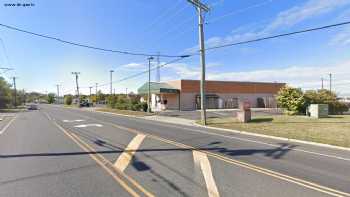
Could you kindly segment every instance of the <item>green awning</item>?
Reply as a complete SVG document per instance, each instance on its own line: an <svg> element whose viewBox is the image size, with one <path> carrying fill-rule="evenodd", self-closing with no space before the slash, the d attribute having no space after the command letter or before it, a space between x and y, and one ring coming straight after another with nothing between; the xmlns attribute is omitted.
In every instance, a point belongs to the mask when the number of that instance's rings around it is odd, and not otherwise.
<svg viewBox="0 0 350 197"><path fill-rule="evenodd" d="M179 91L180 90L173 87L168 84L164 83L150 82L150 92L154 94L165 93L178 93ZM138 88L138 94L148 94L148 82Z"/></svg>

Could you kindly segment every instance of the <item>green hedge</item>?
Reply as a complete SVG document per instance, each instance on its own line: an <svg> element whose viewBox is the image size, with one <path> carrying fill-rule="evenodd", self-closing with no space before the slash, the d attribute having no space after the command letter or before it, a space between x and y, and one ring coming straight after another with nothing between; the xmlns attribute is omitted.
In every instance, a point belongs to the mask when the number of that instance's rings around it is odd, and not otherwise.
<svg viewBox="0 0 350 197"><path fill-rule="evenodd" d="M112 95L107 98L108 103L107 104L108 107L121 110L144 111L147 111L147 104L139 101L139 97L127 97L124 95Z"/></svg>

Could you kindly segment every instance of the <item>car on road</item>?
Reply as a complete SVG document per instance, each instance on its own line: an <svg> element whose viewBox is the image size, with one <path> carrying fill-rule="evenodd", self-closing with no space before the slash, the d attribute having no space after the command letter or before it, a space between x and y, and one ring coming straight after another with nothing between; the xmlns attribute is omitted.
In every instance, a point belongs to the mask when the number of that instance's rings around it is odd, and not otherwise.
<svg viewBox="0 0 350 197"><path fill-rule="evenodd" d="M28 110L38 110L39 108L37 104L29 104L27 107Z"/></svg>
<svg viewBox="0 0 350 197"><path fill-rule="evenodd" d="M82 99L80 102L79 106L82 107L92 107L93 105L93 103L89 100L91 99Z"/></svg>

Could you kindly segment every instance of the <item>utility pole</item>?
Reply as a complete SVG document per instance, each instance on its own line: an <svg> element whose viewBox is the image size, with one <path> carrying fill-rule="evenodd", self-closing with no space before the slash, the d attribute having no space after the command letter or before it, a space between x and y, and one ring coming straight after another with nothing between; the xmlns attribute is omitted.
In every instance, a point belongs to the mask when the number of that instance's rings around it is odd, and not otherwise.
<svg viewBox="0 0 350 197"><path fill-rule="evenodd" d="M159 57L160 53L158 52L157 58L157 62L156 77L156 81L159 82L160 82L160 61Z"/></svg>
<svg viewBox="0 0 350 197"><path fill-rule="evenodd" d="M151 111L151 105L150 107L151 101L151 92L150 90L151 86L150 88L151 84L150 86L151 76L151 60L155 59L153 57L149 57L148 60L148 91L147 106L147 112L150 113Z"/></svg>
<svg viewBox="0 0 350 197"><path fill-rule="evenodd" d="M80 105L80 96L79 91L78 78L78 74L79 76L80 72L72 72L73 76L74 74L76 78L76 81L77 93L78 105Z"/></svg>
<svg viewBox="0 0 350 197"><path fill-rule="evenodd" d="M90 100L91 98L91 91L93 87L91 87L93 86L89 87L90 95Z"/></svg>
<svg viewBox="0 0 350 197"><path fill-rule="evenodd" d="M13 77L13 81L14 91L14 106L16 109L17 105L17 94L16 85L16 81L17 77Z"/></svg>
<svg viewBox="0 0 350 197"><path fill-rule="evenodd" d="M330 73L329 76L329 91L332 92L332 73Z"/></svg>
<svg viewBox="0 0 350 197"><path fill-rule="evenodd" d="M324 87L324 78L322 76L321 81L321 88L323 91Z"/></svg>
<svg viewBox="0 0 350 197"><path fill-rule="evenodd" d="M96 103L97 105L97 100L98 96L97 98L98 88L98 83L95 83L95 93Z"/></svg>
<svg viewBox="0 0 350 197"><path fill-rule="evenodd" d="M200 2L200 0L186 0L190 3L194 5L197 9L198 14L199 40L200 53L201 73L200 89L201 99L201 118L202 124L206 125L207 124L206 119L206 104L205 83L205 69L206 71L205 64L205 56L204 35L204 12L208 12L210 8L206 5Z"/></svg>
<svg viewBox="0 0 350 197"><path fill-rule="evenodd" d="M112 74L114 71L115 70L110 70L110 95L112 95L112 89L113 91L112 84Z"/></svg>
<svg viewBox="0 0 350 197"><path fill-rule="evenodd" d="M57 84L56 83L57 91L57 104L60 104L59 99L59 86L61 85Z"/></svg>

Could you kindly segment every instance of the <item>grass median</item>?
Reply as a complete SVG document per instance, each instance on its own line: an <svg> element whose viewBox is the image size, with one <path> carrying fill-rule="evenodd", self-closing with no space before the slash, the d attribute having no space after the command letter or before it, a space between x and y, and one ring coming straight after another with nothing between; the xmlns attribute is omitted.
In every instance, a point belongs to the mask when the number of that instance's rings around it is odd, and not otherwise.
<svg viewBox="0 0 350 197"><path fill-rule="evenodd" d="M274 136L316 142L345 147L350 147L350 115L338 115L330 116L327 118L317 119L303 116L274 115L276 116L261 116L253 117L250 123L239 123L236 118L231 117L223 118L212 118L208 119L208 125L210 126L249 132Z"/></svg>

